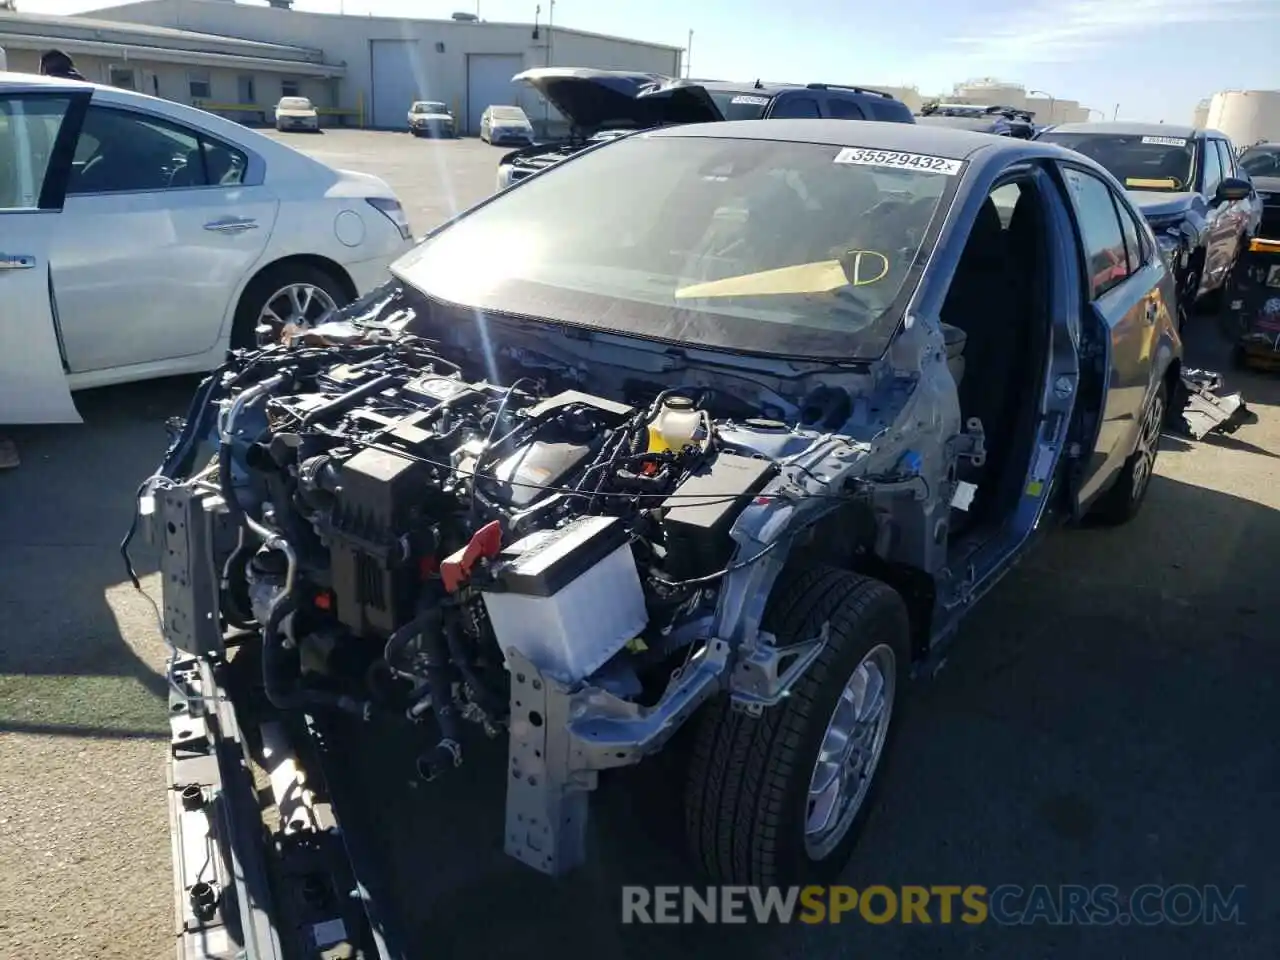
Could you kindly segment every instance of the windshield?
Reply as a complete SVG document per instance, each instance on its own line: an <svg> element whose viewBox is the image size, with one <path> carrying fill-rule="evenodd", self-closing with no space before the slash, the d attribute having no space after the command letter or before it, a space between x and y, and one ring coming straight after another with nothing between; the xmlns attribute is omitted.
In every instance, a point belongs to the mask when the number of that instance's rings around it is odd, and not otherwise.
<svg viewBox="0 0 1280 960"><path fill-rule="evenodd" d="M518 123L527 123L526 116L521 108L512 106L496 106L491 108L491 116L493 120L498 121Z"/></svg>
<svg viewBox="0 0 1280 960"><path fill-rule="evenodd" d="M1239 165L1249 176L1266 177L1280 177L1280 145L1270 145L1251 148L1243 153L1239 161Z"/></svg>
<svg viewBox="0 0 1280 960"><path fill-rule="evenodd" d="M1040 140L1058 144L1081 153L1103 166L1128 189L1175 192L1190 190L1193 179L1194 141L1179 137L1082 133L1050 131L1041 135Z"/></svg>
<svg viewBox="0 0 1280 960"><path fill-rule="evenodd" d="M731 350L802 357L875 359L885 350L922 269L921 252L936 209L958 179L960 161L835 146L759 140L639 135L604 145L554 167L479 207L406 255L392 267L400 277L429 296L466 307Z"/></svg>
<svg viewBox="0 0 1280 960"><path fill-rule="evenodd" d="M761 118L772 97L749 91L707 91L721 115L727 120L751 120Z"/></svg>
<svg viewBox="0 0 1280 960"><path fill-rule="evenodd" d="M285 97L280 100L278 106L283 109L300 110L307 110L312 109L312 105L309 99L300 97Z"/></svg>
<svg viewBox="0 0 1280 960"><path fill-rule="evenodd" d="M426 102L416 102L413 106L413 113L440 114L448 113L448 107L442 102L428 101Z"/></svg>

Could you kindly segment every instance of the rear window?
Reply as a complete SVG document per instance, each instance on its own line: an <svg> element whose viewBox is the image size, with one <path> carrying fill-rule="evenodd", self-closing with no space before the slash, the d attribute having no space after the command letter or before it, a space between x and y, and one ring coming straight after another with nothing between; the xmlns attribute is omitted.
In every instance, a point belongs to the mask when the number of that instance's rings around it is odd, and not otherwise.
<svg viewBox="0 0 1280 960"><path fill-rule="evenodd" d="M1239 167L1252 177L1280 177L1280 146L1254 147L1244 152L1238 162Z"/></svg>
<svg viewBox="0 0 1280 960"><path fill-rule="evenodd" d="M761 118L773 98L760 91L743 90L741 91L707 91L719 111L725 120L751 120Z"/></svg>
<svg viewBox="0 0 1280 960"><path fill-rule="evenodd" d="M920 274L923 249L940 204L951 195L964 167L960 161L867 149L781 141L642 135L626 138L563 162L469 213L397 262L394 272L427 295L460 306L722 349L803 357L875 359L886 349Z"/></svg>
<svg viewBox="0 0 1280 960"><path fill-rule="evenodd" d="M915 123L914 117L909 107L904 103L898 100L885 97L870 97L863 102L864 109L870 109L871 118L879 121Z"/></svg>
<svg viewBox="0 0 1280 960"><path fill-rule="evenodd" d="M309 99L301 97L286 97L281 99L278 105L281 108L295 110L307 110L312 109L312 105Z"/></svg>
<svg viewBox="0 0 1280 960"><path fill-rule="evenodd" d="M427 114L443 114L448 112L447 106L442 102L430 101L432 102L416 102L413 106L413 112Z"/></svg>

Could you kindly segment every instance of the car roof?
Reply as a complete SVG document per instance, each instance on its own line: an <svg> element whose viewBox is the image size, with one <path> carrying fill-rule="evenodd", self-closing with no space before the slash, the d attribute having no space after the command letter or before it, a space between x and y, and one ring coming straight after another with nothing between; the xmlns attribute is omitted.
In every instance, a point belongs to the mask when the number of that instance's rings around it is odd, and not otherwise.
<svg viewBox="0 0 1280 960"><path fill-rule="evenodd" d="M786 91L811 89L817 91L823 91L852 96L867 95L883 98L891 95L873 88L835 84L808 84L784 82L773 82L757 80L743 81L687 79L678 82L702 87L711 92L729 92L773 96Z"/></svg>
<svg viewBox="0 0 1280 960"><path fill-rule="evenodd" d="M1096 121L1092 122L1064 123L1053 126L1053 132L1088 134L1134 136L1162 136L1191 139L1211 134L1225 139L1225 135L1216 130L1196 128L1192 126L1176 124L1125 122L1114 121Z"/></svg>
<svg viewBox="0 0 1280 960"><path fill-rule="evenodd" d="M0 73L0 88L17 86L30 88L35 87L54 89L69 89L102 88L106 85L91 82L10 71Z"/></svg>
<svg viewBox="0 0 1280 960"><path fill-rule="evenodd" d="M765 123L749 120L675 126L650 131L643 135L658 137L706 137L800 142L825 145L859 147L923 154L953 159L966 159L982 149L1019 151L1029 142L999 136L942 126L878 121L862 121L854 123L841 119L776 119ZM1045 152L1057 154L1057 149L1049 144L1041 144ZM1069 151L1061 151L1064 156L1071 155Z"/></svg>

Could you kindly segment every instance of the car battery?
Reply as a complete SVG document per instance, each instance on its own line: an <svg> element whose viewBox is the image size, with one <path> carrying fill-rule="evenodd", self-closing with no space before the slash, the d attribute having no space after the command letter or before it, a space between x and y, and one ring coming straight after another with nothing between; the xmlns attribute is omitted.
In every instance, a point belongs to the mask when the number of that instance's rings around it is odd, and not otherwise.
<svg viewBox="0 0 1280 960"><path fill-rule="evenodd" d="M557 529L538 531L505 548L495 560L493 582L482 589L482 598L498 644L505 653L513 648L548 676L568 684L577 683L594 673L642 631L648 620L641 583L626 530L618 518L587 515Z"/></svg>

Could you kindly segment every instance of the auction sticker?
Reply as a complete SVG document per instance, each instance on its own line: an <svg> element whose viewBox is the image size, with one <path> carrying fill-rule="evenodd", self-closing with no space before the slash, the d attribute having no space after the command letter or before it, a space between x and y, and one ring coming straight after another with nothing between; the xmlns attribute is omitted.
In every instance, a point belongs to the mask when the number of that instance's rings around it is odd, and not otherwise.
<svg viewBox="0 0 1280 960"><path fill-rule="evenodd" d="M892 151L863 148L848 147L840 150L833 161L837 163L872 166L886 168L912 170L921 172L938 173L950 176L957 174L961 169L962 161L948 158Z"/></svg>
<svg viewBox="0 0 1280 960"><path fill-rule="evenodd" d="M731 98L731 104L766 105L770 102L768 97L749 95L741 95Z"/></svg>
<svg viewBox="0 0 1280 960"><path fill-rule="evenodd" d="M1140 139L1143 144L1160 145L1175 147L1185 147L1187 144L1187 140L1183 138L1156 136L1144 136Z"/></svg>

